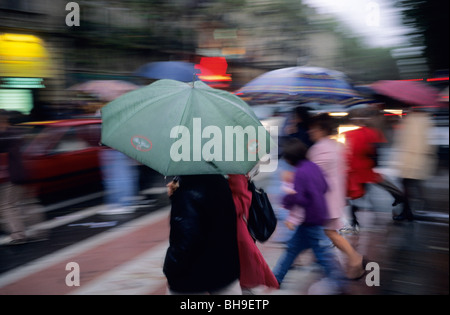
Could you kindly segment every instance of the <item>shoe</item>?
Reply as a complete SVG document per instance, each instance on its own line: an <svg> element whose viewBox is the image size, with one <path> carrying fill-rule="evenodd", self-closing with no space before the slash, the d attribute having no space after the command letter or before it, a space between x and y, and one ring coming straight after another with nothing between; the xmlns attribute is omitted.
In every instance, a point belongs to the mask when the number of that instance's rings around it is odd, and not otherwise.
<svg viewBox="0 0 450 315"><path fill-rule="evenodd" d="M355 268L359 269L359 273L356 276L352 275L352 277L349 277L349 281L350 280L356 281L362 279L366 274L367 273L366 266L368 263L368 261L364 255L362 258L361 264Z"/></svg>
<svg viewBox="0 0 450 315"><path fill-rule="evenodd" d="M412 221L414 220L414 216L411 214L408 215L403 212L402 213L396 216L393 216L393 220L396 221L403 221L407 220L408 221Z"/></svg>
<svg viewBox="0 0 450 315"><path fill-rule="evenodd" d="M404 199L400 197L396 197L392 205L394 207L404 202Z"/></svg>
<svg viewBox="0 0 450 315"><path fill-rule="evenodd" d="M356 281L361 279L365 276L367 272L366 270L366 266L368 262L366 258L363 255L362 257L361 264L357 265L359 266L352 267L350 268L351 272L349 274L349 280L351 280Z"/></svg>
<svg viewBox="0 0 450 315"><path fill-rule="evenodd" d="M346 226L340 229L339 230L340 234L358 234L360 230L359 227L359 225L353 225L351 226Z"/></svg>

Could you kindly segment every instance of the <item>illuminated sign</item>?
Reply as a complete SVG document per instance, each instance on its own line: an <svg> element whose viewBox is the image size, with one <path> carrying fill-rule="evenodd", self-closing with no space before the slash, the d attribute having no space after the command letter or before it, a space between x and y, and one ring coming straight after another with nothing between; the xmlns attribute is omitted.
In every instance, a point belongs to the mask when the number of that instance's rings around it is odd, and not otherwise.
<svg viewBox="0 0 450 315"><path fill-rule="evenodd" d="M45 88L45 86L43 83L43 79L41 78L22 78L8 77L6 78L2 78L0 82L0 88L22 88L26 89L39 88Z"/></svg>
<svg viewBox="0 0 450 315"><path fill-rule="evenodd" d="M224 57L202 57L199 64L201 72L198 75L199 79L206 82L210 82L217 81L215 82L231 81L231 75L226 73L228 67L228 63Z"/></svg>
<svg viewBox="0 0 450 315"><path fill-rule="evenodd" d="M33 107L33 101L32 94L31 90L27 89L0 89L0 108L5 110L12 111L18 111L26 115L30 113Z"/></svg>
<svg viewBox="0 0 450 315"><path fill-rule="evenodd" d="M50 57L44 45L44 43L40 38L33 35L19 34L0 33L0 75L3 77L22 77L41 78L51 76L50 65Z"/></svg>

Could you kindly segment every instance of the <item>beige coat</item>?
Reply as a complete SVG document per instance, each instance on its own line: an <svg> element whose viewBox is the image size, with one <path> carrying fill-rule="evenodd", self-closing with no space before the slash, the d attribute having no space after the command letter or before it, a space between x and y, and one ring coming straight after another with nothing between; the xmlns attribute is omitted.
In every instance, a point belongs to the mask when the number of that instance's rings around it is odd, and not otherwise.
<svg viewBox="0 0 450 315"><path fill-rule="evenodd" d="M401 178L416 179L423 180L433 175L436 165L436 147L430 144L429 137L433 124L431 119L427 113L421 112L410 112L402 121L396 133L394 141L395 163Z"/></svg>

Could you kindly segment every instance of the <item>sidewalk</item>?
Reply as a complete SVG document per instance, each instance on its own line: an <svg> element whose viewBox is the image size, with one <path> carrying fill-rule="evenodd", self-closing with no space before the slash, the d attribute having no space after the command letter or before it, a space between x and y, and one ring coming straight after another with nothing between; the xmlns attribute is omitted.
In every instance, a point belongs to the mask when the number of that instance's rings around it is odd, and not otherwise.
<svg viewBox="0 0 450 315"><path fill-rule="evenodd" d="M161 269L168 244L169 226L168 218L170 209L166 207L155 212L81 242L6 273L0 276L0 295L17 294L37 294L58 295L62 294L85 295L162 295L166 293L166 281ZM381 286L367 286L364 278L358 281L348 281L349 294L359 295L380 294L448 294L448 226L436 223L413 222L395 223L387 213L364 211L358 214L361 222L361 230L359 234L346 236L359 252L366 256L369 260L379 263ZM315 264L311 251L300 255L295 266L288 274L280 290L272 291L269 295L330 294L326 282L320 281L322 277L321 269ZM269 265L273 268L284 249L283 244L270 241L259 245ZM80 269L80 286L68 286L65 281L71 271L66 269L68 262L76 262ZM263 290L256 290L254 294L263 294ZM336 252L343 262L342 256Z"/></svg>
<svg viewBox="0 0 450 315"><path fill-rule="evenodd" d="M0 295L12 294L29 295L39 294L48 295L75 294L164 294L166 289L165 278L162 272L162 262L167 244L169 229L168 216L170 207L166 207L116 228L112 229L32 262L24 266L5 273L0 276ZM65 268L69 262L75 262L79 265L80 286L67 286L66 278L70 272Z"/></svg>

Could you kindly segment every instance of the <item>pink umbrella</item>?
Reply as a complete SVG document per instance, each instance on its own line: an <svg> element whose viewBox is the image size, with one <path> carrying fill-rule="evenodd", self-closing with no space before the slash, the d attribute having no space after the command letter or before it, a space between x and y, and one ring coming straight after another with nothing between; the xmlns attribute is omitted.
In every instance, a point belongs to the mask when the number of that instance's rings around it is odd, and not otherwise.
<svg viewBox="0 0 450 315"><path fill-rule="evenodd" d="M403 81L385 80L381 80L370 85L370 88L374 90L378 94L383 95L412 106L436 106L439 96L439 91L423 82L413 81Z"/></svg>
<svg viewBox="0 0 450 315"><path fill-rule="evenodd" d="M76 91L92 95L102 101L109 102L126 93L139 88L139 86L134 84L130 82L119 80L93 80L78 84L77 84L69 88L69 90Z"/></svg>

